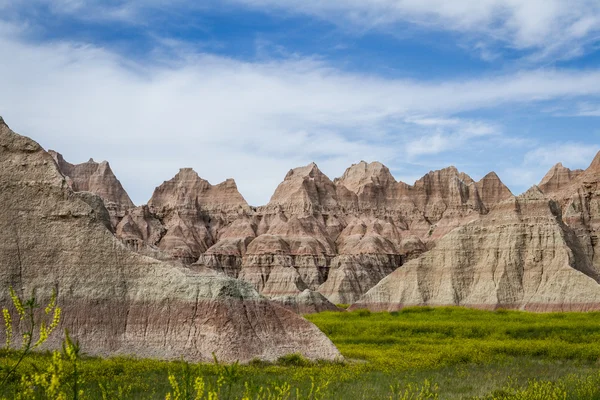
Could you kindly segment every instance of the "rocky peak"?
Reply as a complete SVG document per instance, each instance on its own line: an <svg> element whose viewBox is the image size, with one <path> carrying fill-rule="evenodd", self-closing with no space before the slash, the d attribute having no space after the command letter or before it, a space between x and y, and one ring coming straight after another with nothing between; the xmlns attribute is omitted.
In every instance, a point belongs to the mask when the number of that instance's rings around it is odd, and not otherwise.
<svg viewBox="0 0 600 400"><path fill-rule="evenodd" d="M457 168L453 166L449 166L440 170L431 171L415 182L414 187L417 188L422 188L428 191L434 191L443 189L447 189L450 184L461 183L472 183L473 181L467 174L459 172Z"/></svg>
<svg viewBox="0 0 600 400"><path fill-rule="evenodd" d="M588 169L589 170L600 171L600 152L598 152L595 157Z"/></svg>
<svg viewBox="0 0 600 400"><path fill-rule="evenodd" d="M517 197L518 200L542 200L547 199L545 195L542 191L537 185L534 185L522 194L518 196Z"/></svg>
<svg viewBox="0 0 600 400"><path fill-rule="evenodd" d="M315 162L306 166L293 169L287 173L284 180L276 189L268 204L262 209L281 209L288 212L297 213L320 211L333 209L338 206L336 192L336 186L326 175L321 172Z"/></svg>
<svg viewBox="0 0 600 400"><path fill-rule="evenodd" d="M168 209L183 208L196 209L201 208L207 211L231 211L241 208L245 210L249 208L248 204L238 190L234 179L229 179L217 185L213 186L207 181L203 179L191 168L181 168L177 174L170 180L157 187L148 203L149 206L159 209Z"/></svg>
<svg viewBox="0 0 600 400"><path fill-rule="evenodd" d="M249 284L222 276L199 273L134 253L109 234L92 201L99 198L87 192L75 194L64 183L64 177L50 155L32 140L21 136L0 125L0 243L0 288L18 287L22 293L34 293L44 303L53 290L64 313L60 323L69 329L90 355L114 356L128 354L143 358L177 359L183 356L187 361L198 362L209 360L212 354L225 362L246 362L256 358L273 360L290 353L300 353L312 359L334 359L340 355L333 344L312 324L288 311L273 305L257 293ZM57 334L44 344L48 350L59 349L63 337ZM10 302L7 290L1 290L0 305ZM15 335L23 334L22 325L15 324Z"/></svg>
<svg viewBox="0 0 600 400"><path fill-rule="evenodd" d="M113 172L108 162L104 161L98 163L91 159L87 162L79 164L72 164L66 161L62 155L56 151L50 150L49 153L73 190L77 192L91 192L101 197L111 217L111 222L115 228L127 210L135 206L118 179Z"/></svg>
<svg viewBox="0 0 600 400"><path fill-rule="evenodd" d="M487 209L489 209L494 205L513 196L512 193L503 183L495 172L490 172L479 181L476 184L480 199L484 204Z"/></svg>
<svg viewBox="0 0 600 400"><path fill-rule="evenodd" d="M379 162L366 163L365 161L362 161L357 164L354 164L345 171L342 177L333 181L337 184L343 185L351 191L355 193L359 194L365 185L372 184L379 186L388 186L397 183L388 168Z"/></svg>
<svg viewBox="0 0 600 400"><path fill-rule="evenodd" d="M292 169L286 174L285 180L293 179L295 177L309 177L313 178L323 176L325 176L318 167L316 163L312 162L305 166Z"/></svg>
<svg viewBox="0 0 600 400"><path fill-rule="evenodd" d="M452 166L440 170L431 171L420 179L415 182L414 189L415 193L414 195L415 201L418 207L423 210L427 218L433 222L440 219L445 210L450 209L457 209L467 205L478 211L482 211L482 205L472 178L468 175L458 171L456 167Z"/></svg>
<svg viewBox="0 0 600 400"><path fill-rule="evenodd" d="M580 170L571 170L568 168L564 167L562 163L558 163L550 169L548 173L544 177L540 183L539 188L545 193L552 193L558 191L562 189L571 183L573 179L574 179L584 171Z"/></svg>

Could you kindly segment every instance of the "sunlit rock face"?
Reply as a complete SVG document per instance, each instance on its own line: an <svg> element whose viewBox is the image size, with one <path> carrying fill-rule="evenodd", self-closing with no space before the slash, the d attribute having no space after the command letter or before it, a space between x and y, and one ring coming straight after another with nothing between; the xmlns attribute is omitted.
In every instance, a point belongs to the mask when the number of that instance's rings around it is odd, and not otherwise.
<svg viewBox="0 0 600 400"><path fill-rule="evenodd" d="M592 264L595 271L600 271L600 247L598 238L600 233L600 153L598 153L588 168L584 171L579 170L571 171L559 164L551 169L542 182L541 189L545 191L547 196L557 201L561 208L563 221L573 229L587 257Z"/></svg>
<svg viewBox="0 0 600 400"><path fill-rule="evenodd" d="M91 192L101 197L110 215L112 225L114 229L128 210L134 207L133 203L119 181L114 174L108 162L104 161L98 163L91 159L87 162L79 164L72 164L67 162L60 153L50 150L49 153L55 161L60 172L65 176L67 184L76 192Z"/></svg>
<svg viewBox="0 0 600 400"><path fill-rule="evenodd" d="M77 338L86 354L107 356L122 355L195 361L211 360L214 353L222 361L248 361L254 358L274 360L281 356L297 352L313 359L335 359L340 354L330 340L311 323L261 296L251 284L204 268L193 269L151 258L130 250L113 232L110 215L100 197L88 192L74 192L74 178L62 173L53 157L32 140L16 134L0 118L0 289L0 304L10 303L7 287L14 287L21 296L29 296L33 291L42 305L55 289L58 295L57 301L63 311L59 333L68 329L72 337ZM186 225L185 198L158 197L149 208L131 209L116 230L123 235L158 244L168 235L171 221L179 218ZM47 348L58 348L63 337L53 334ZM232 190L227 184L214 192ZM0 330L0 341L5 342L5 331ZM230 220L224 210L223 224ZM226 210L237 209L229 203ZM164 225L160 218L169 217ZM190 240L186 232L181 237ZM15 334L20 334L17 324Z"/></svg>
<svg viewBox="0 0 600 400"><path fill-rule="evenodd" d="M341 177L332 181L313 163L289 171L266 205L256 208L248 206L232 178L218 185L211 184L189 168L182 168L176 176L157 187L147 205L135 207L106 163L90 162L78 165L68 164L59 153L52 153L57 164L73 191L89 191L100 196L109 212L111 225L116 235L132 250L162 260L176 260L196 270L210 269L219 273L248 281L263 294L270 297L298 296L306 290L318 291L334 303L351 303L407 260L414 258L434 246L435 242L453 229L486 214L494 204L510 196L510 192L493 172L477 183L453 167L428 173L412 186L395 180L387 167L378 162L353 164Z"/></svg>
<svg viewBox="0 0 600 400"><path fill-rule="evenodd" d="M495 176L488 176L478 183L483 203L491 212L457 228L437 241L434 248L411 261L382 280L358 301L352 308L365 307L376 310L394 310L409 305L458 305L487 308L505 307L538 311L583 311L600 309L599 295L600 254L598 235L600 227L600 152L586 170L571 170L560 164L555 165L538 185L519 197L508 196Z"/></svg>
<svg viewBox="0 0 600 400"><path fill-rule="evenodd" d="M457 304L488 308L509 307L539 310L564 309L589 309L595 307L594 283L600 268L598 229L600 225L600 159L598 155L587 170L571 170L559 164L553 167L538 185L523 195L515 197L494 172L477 181L453 167L427 173L412 185L396 181L387 167L378 162L353 164L340 178L331 181L314 163L288 171L266 206L249 207L232 179L213 186L192 170L184 168L172 179L158 187L147 205L136 207L121 206L119 213L109 212L115 234L130 248L155 258L182 262L194 271L206 271L247 281L264 296L276 298L298 312L317 311L325 304L316 293L320 293L331 304L357 303L357 307L394 309L409 304ZM580 296L589 297L589 301L574 295L550 296L551 290L539 282L568 287L579 280L589 282ZM84 188L101 196L105 204L116 201L118 190L93 189L93 185L75 186L71 177L69 183L73 189Z"/></svg>

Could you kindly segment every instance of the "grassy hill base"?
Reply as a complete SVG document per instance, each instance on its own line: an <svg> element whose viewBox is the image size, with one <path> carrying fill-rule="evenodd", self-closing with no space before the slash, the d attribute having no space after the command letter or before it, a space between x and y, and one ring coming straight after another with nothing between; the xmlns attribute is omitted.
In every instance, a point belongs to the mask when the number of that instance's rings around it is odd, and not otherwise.
<svg viewBox="0 0 600 400"><path fill-rule="evenodd" d="M276 365L257 361L244 366L171 362L117 358L106 359L83 357L78 364L80 399L165 399L168 393L171 399L196 398L196 393L201 391L203 397L225 399L254 398L261 399L405 399L464 398L501 399L600 399L600 313L565 313L535 314L502 310L493 312L455 308L406 308L395 313L370 313L366 311L315 314L306 316L327 334L347 359L343 363L310 363L298 356L283 357ZM43 398L41 387L28 377L56 369L56 357L49 354L35 354L25 362L0 396L15 398L22 394L31 398ZM65 359L60 366L65 377L58 381L67 397L73 385L72 362ZM9 354L7 359L0 357L0 368L7 368L15 354Z"/></svg>

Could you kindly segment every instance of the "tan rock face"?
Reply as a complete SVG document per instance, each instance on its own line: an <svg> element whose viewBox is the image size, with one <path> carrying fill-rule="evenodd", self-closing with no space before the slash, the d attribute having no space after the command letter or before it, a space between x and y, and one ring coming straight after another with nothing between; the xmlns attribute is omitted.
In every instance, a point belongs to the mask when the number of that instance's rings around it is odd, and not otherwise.
<svg viewBox="0 0 600 400"><path fill-rule="evenodd" d="M254 232L255 225L249 216L252 210L238 191L235 182L231 179L214 186L198 176L196 172L189 168L182 168L174 178L157 187L147 206L140 207L130 210L117 227L117 235L136 249L149 245L186 264L191 264L199 260L201 256L216 256L214 257L203 257L203 261L228 272L232 266L220 264L227 261L227 256L242 256L250 240L256 236ZM218 242L220 244L211 252L206 252ZM237 273L234 268L230 275L236 277Z"/></svg>
<svg viewBox="0 0 600 400"><path fill-rule="evenodd" d="M196 268L206 267L232 277L238 277L252 283L262 294L272 297L296 297L306 290L319 291L335 303L351 303L408 259L414 258L427 250L427 246L453 229L488 212L488 208L511 194L494 173L477 182L453 167L429 173L412 186L395 181L388 168L379 163L362 162L349 168L341 178L332 181L320 171L314 163L289 171L267 205L254 209L249 207L231 179L214 187L191 169L183 169L171 180L158 187L147 206L130 210L117 227L117 233L130 247L151 255L166 254Z"/></svg>
<svg viewBox="0 0 600 400"><path fill-rule="evenodd" d="M341 178L331 181L314 163L289 171L267 205L254 209L248 206L232 180L213 186L191 169L183 169L173 178L157 188L147 206L130 209L116 229L117 233L131 248L159 258L169 256L197 268L206 267L232 277L239 277L251 283L263 294L269 296L297 296L305 290L320 291L335 303L351 303L407 260L417 257L450 231L487 213L491 207L512 195L496 174L491 173L478 182L453 167L428 173L412 186L395 180L387 167L379 163L361 162L350 167Z"/></svg>
<svg viewBox="0 0 600 400"><path fill-rule="evenodd" d="M547 173L538 186L545 194L550 195L570 185L573 180L583 172L583 170L571 170L563 166L562 163L558 163Z"/></svg>
<svg viewBox="0 0 600 400"><path fill-rule="evenodd" d="M72 336L78 339L86 353L97 355L131 354L139 357L184 358L191 361L209 360L213 351L223 361L247 361L255 357L272 360L285 354L299 352L310 358L332 359L340 355L332 343L311 323L261 297L250 284L218 274L206 274L167 264L131 251L106 228L109 216L96 196L81 196L73 191L49 154L33 141L12 132L4 123L0 122L0 285L0 305L10 302L6 289L11 286L27 297L35 288L39 301L44 302L53 288L58 291L58 302L63 309L61 328L68 328ZM140 236L151 242L161 237L145 209L137 210L120 228L123 235ZM61 338L57 336L49 343L49 347L57 347ZM5 339L1 330L0 341Z"/></svg>
<svg viewBox="0 0 600 400"><path fill-rule="evenodd" d="M191 169L182 169L174 178L158 187L147 205L108 215L101 201L90 193L73 194L90 209L99 223L110 228L117 220L116 235L130 248L159 260L178 260L190 266L187 271L213 279L242 278L257 290L298 313L313 312L331 308L331 304L359 302L354 306L376 309L396 309L405 305L426 304L453 304L487 308L508 307L536 310L584 310L597 308L597 283L600 272L600 152L588 169L572 171L559 164L552 168L539 185L516 198L493 171L477 182L453 167L432 171L411 185L397 181L382 163L361 162L352 166L339 178L331 181L314 163L289 171L266 206L249 208L232 179L213 186ZM114 176L107 164L87 163L78 170L54 154L72 189L95 192L103 198L107 208L119 198Z"/></svg>
<svg viewBox="0 0 600 400"><path fill-rule="evenodd" d="M126 211L134 207L133 203L119 181L114 174L110 167L109 163L105 161L98 163L91 159L87 162L79 164L71 164L66 161L60 153L50 150L49 152L56 163L60 171L66 178L67 182L75 192L90 192L96 194L102 198L106 207L110 214L112 226L116 227L119 222L124 216Z"/></svg>
<svg viewBox="0 0 600 400"><path fill-rule="evenodd" d="M337 307L328 300L320 293L307 289L297 295L291 297L290 295L272 298L273 301L286 308L298 314L308 314L329 311L345 311L342 309Z"/></svg>
<svg viewBox="0 0 600 400"><path fill-rule="evenodd" d="M587 256L591 261L594 269L600 272L600 250L598 237L600 233L600 152L585 171L569 171L563 167L554 167L547 175L543 182L547 195L554 199L560 204L563 214L563 221L574 230Z"/></svg>
<svg viewBox="0 0 600 400"><path fill-rule="evenodd" d="M389 170L381 164L361 162L350 167L341 178L332 182L313 164L290 171L275 192L269 204L256 210L259 220L257 238L251 241L241 263L240 277L253 283L258 290L269 296L295 296L307 289L320 291L333 303L351 303L406 261L427 250L427 243L431 243L458 226L477 219L491 207L512 195L495 174L491 173L478 183L454 168L431 172L411 186L395 181Z"/></svg>
<svg viewBox="0 0 600 400"><path fill-rule="evenodd" d="M268 204L260 208L260 212L266 214L275 213L282 211L288 214L300 215L305 214L310 215L314 213L326 212L338 209L340 205L337 195L337 189L334 183L325 175L320 171L314 162L304 167L301 167L290 170L283 181L276 189Z"/></svg>
<svg viewBox="0 0 600 400"><path fill-rule="evenodd" d="M439 240L434 248L417 259L411 261L385 278L365 294L352 308L366 307L375 310L394 310L410 305L456 305L486 308L506 307L540 311L556 311L600 309L600 292L599 277L572 229L563 223L560 208L557 203L546 198L538 188L534 187L526 194L501 202L488 215L458 228Z"/></svg>
<svg viewBox="0 0 600 400"><path fill-rule="evenodd" d="M503 184L498 176L495 172L490 172L478 182L476 184L480 199L486 209L491 210L494 206L502 201L509 199L513 196L510 190Z"/></svg>
<svg viewBox="0 0 600 400"><path fill-rule="evenodd" d="M207 181L199 177L197 173L191 168L182 168L174 178L165 182L156 189L148 205L156 209L160 212L179 208L188 209L196 209L207 212L231 213L246 212L250 209L243 196L238 191L234 179L229 179L217 185L212 185Z"/></svg>

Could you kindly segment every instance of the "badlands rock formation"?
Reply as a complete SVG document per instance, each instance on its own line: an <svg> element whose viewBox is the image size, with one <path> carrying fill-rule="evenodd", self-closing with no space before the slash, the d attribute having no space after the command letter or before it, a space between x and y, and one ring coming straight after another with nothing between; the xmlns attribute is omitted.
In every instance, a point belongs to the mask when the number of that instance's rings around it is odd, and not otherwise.
<svg viewBox="0 0 600 400"><path fill-rule="evenodd" d="M126 211L134 207L133 203L119 181L114 174L110 167L109 163L105 161L98 163L91 159L87 162L75 165L67 162L60 153L50 150L49 152L54 159L61 173L65 176L67 184L76 192L91 192L101 197L111 217L111 224L114 228L125 214Z"/></svg>
<svg viewBox="0 0 600 400"><path fill-rule="evenodd" d="M0 304L8 304L8 287L13 286L22 296L29 296L34 290L41 302L56 288L63 315L60 330L67 327L71 334L80 341L85 353L101 355L133 354L139 357L184 358L193 361L210 359L213 351L221 361L247 361L255 357L271 360L286 354L299 352L310 358L333 359L339 356L337 349L315 326L293 313L265 299L250 284L219 274L206 274L155 260L131 251L109 230L108 214L99 198L87 192L76 193L73 189L80 176L70 176L72 183L60 172L54 159L34 141L13 133L0 118L0 289ZM189 222L185 213L188 199L183 195L179 197L160 196L160 190L149 206L158 208L157 215L165 218L167 229L183 229ZM121 226L121 231L132 233L134 224L148 241L162 235L155 231L155 216L143 207L130 213L131 217L128 227ZM214 191L215 196L232 191L230 183L218 188L206 187L188 171L183 171L184 178L196 183L194 190L202 193ZM212 231L190 232L200 240L213 240ZM194 194L195 204L208 211L212 203L202 201L201 194ZM56 336L49 346L58 346L60 338ZM3 329L0 333L0 342L5 340ZM89 191L95 186L83 186ZM188 240L184 233L181 240Z"/></svg>
<svg viewBox="0 0 600 400"><path fill-rule="evenodd" d="M546 195L551 195L570 185L573 180L581 174L584 170L571 170L563 166L562 163L558 163L547 173L538 186Z"/></svg>
<svg viewBox="0 0 600 400"><path fill-rule="evenodd" d="M230 302L260 304L266 315L273 306L234 278L242 279L266 296L299 314L337 309L334 304L355 303L353 307L393 310L409 305L459 305L488 308L505 307L535 310L584 310L600 308L598 283L600 274L600 152L588 169L572 171L557 163L538 185L516 198L493 171L477 182L453 167L430 172L411 185L397 181L383 164L361 162L348 168L341 178L330 180L314 163L290 170L267 204L257 208L248 206L232 179L213 186L188 167L157 188L148 204L135 208L105 162L71 165L55 152L54 159L65 177L63 196L86 210L87 219L74 219L80 223L94 219L94 230L102 229L104 239L94 239L85 246L113 246L131 271L119 279L121 303L142 303L155 310L154 300L141 299L139 286L159 275L170 283L160 290L166 297L185 302L188 291L172 288L173 281L182 286L189 280L202 301L225 295L236 300L219 301L220 307ZM213 297L201 288L206 280L230 289L219 289ZM116 244L111 229L127 248L152 258L134 255ZM156 259L186 264L186 269L167 266ZM100 268L101 260L87 261L94 271ZM171 322L158 320L171 335ZM252 319L224 310L243 322ZM56 222L42 212L44 223ZM60 243L80 236L69 234ZM58 251L44 250L54 258ZM142 263L149 272L147 276L142 273ZM247 328L235 325L236 332Z"/></svg>
<svg viewBox="0 0 600 400"><path fill-rule="evenodd" d="M295 295L290 295L278 297L273 297L271 300L290 310L298 314L305 314L316 313L326 311L344 311L344 310L334 305L330 302L320 293L305 289L302 293Z"/></svg>
<svg viewBox="0 0 600 400"><path fill-rule="evenodd" d="M553 168L542 182L546 194L557 201L561 207L563 214L563 221L574 230L584 250L587 257L591 262L595 271L600 271L600 248L598 239L600 232L600 152L585 171L571 171L559 165Z"/></svg>
<svg viewBox="0 0 600 400"><path fill-rule="evenodd" d="M545 176L539 187L535 186L523 195L500 202L489 214L454 230L438 241L433 249L389 275L368 292L352 308L366 307L375 310L394 310L409 305L458 305L487 308L505 307L539 311L600 310L600 261L597 235L600 219L600 153L586 171L571 171L558 164Z"/></svg>
<svg viewBox="0 0 600 400"><path fill-rule="evenodd" d="M412 186L396 181L383 164L362 162L349 168L341 178L331 181L314 163L289 171L266 206L251 208L239 193L233 180L214 186L202 179L192 169L183 169L171 180L158 187L147 205L130 210L116 227L117 235L135 249L155 249L196 268L206 267L250 282L263 294L271 298L299 296L307 290L321 293L334 304L351 303L409 259L416 257L453 228L487 213L494 204L513 195L493 172L477 183L453 167L438 171L430 172ZM308 299L318 299L315 292Z"/></svg>

